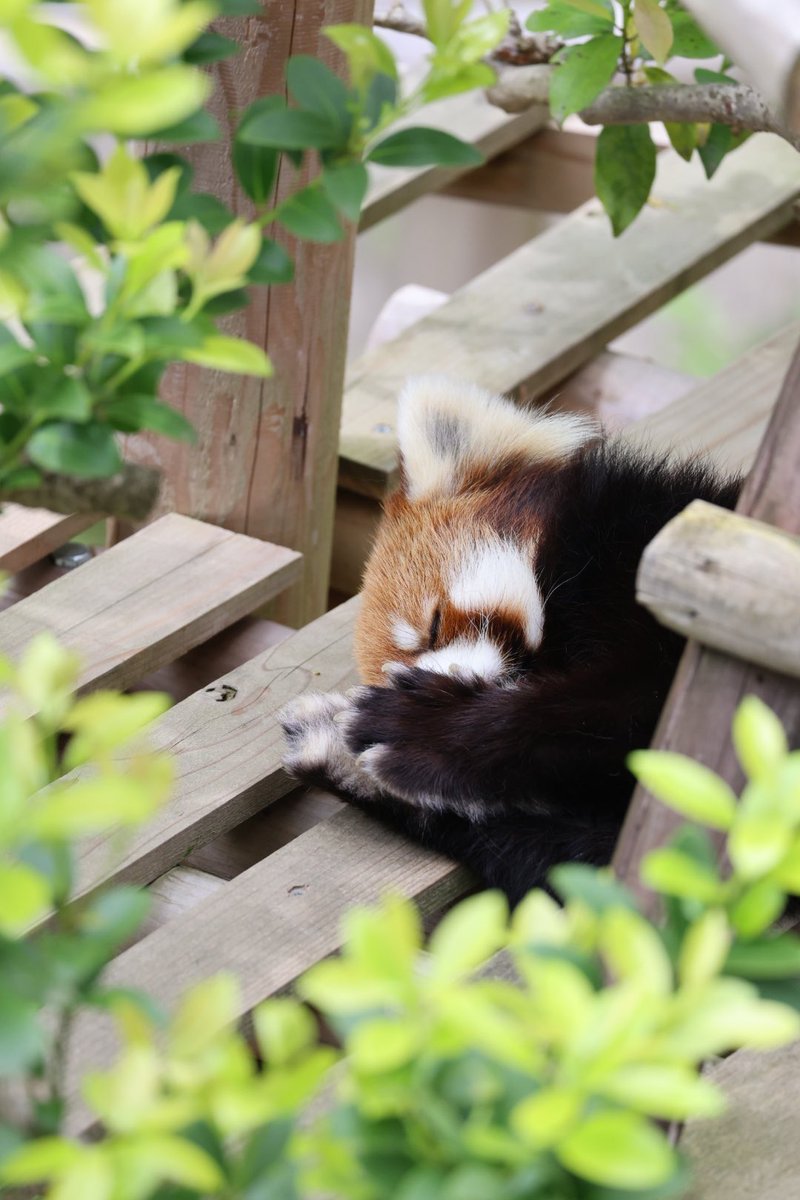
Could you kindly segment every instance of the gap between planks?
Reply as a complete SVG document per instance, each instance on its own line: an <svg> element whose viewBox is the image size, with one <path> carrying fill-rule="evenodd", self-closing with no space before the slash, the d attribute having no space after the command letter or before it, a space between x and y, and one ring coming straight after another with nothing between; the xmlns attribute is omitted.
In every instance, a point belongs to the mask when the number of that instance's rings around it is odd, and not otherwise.
<svg viewBox="0 0 800 1200"><path fill-rule="evenodd" d="M103 519L101 514L75 514L67 516L44 509L31 508L11 503L4 503L0 512L0 570L11 573L20 571L32 565Z"/></svg>
<svg viewBox="0 0 800 1200"><path fill-rule="evenodd" d="M790 146L770 134L752 139L725 162L710 182L696 164L687 164L670 151L660 155L652 202L620 239L615 241L597 201L593 200L478 277L399 338L364 355L351 369L345 394L340 445L340 485L351 490L380 498L396 476L396 397L407 375L432 371L469 378L495 392L516 393L527 400L538 396L594 355L610 341L756 239L776 231L790 219L794 200L800 191L800 158Z"/></svg>
<svg viewBox="0 0 800 1200"><path fill-rule="evenodd" d="M273 596L299 575L300 556L292 551L171 513L89 562L0 613L0 649L16 660L33 637L46 630L56 635L63 647L75 651L82 660L77 685L82 688L102 686L124 688L220 631Z"/></svg>

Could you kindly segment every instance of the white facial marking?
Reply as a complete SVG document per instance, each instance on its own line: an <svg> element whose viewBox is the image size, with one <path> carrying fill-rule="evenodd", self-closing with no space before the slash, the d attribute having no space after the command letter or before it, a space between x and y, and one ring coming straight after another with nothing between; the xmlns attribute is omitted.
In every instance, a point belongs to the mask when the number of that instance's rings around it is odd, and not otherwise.
<svg viewBox="0 0 800 1200"><path fill-rule="evenodd" d="M423 641L423 636L407 621L397 616L393 616L391 620L391 627L393 643L399 649L405 651L415 651L421 648Z"/></svg>
<svg viewBox="0 0 800 1200"><path fill-rule="evenodd" d="M490 613L499 610L510 610L519 614L529 646L535 650L542 641L544 617L543 600L534 575L530 554L514 543L495 537L488 537L475 545L459 566L450 583L449 594L453 604L465 611Z"/></svg>
<svg viewBox="0 0 800 1200"><path fill-rule="evenodd" d="M442 674L457 674L465 677L476 676L488 680L494 680L504 673L505 665L503 653L495 643L483 635L476 640L460 637L439 650L425 652L417 658L415 666Z"/></svg>

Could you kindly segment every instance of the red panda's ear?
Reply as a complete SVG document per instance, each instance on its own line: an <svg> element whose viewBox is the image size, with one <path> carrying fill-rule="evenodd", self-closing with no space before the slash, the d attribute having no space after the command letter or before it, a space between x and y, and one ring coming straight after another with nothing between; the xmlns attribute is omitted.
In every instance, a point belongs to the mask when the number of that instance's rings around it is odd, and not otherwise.
<svg viewBox="0 0 800 1200"><path fill-rule="evenodd" d="M572 414L550 414L519 408L509 401L495 396L474 385L439 376L421 376L408 381L399 399L398 431L405 489L409 499L414 500L436 493L454 493L467 470L481 465L496 466L511 458L520 456L539 462L563 460L598 432L593 422Z"/></svg>

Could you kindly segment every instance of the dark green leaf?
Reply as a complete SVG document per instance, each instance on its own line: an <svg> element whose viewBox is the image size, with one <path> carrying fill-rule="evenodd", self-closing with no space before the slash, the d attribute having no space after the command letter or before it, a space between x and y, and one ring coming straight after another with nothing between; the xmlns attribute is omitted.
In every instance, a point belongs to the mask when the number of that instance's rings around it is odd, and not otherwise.
<svg viewBox="0 0 800 1200"><path fill-rule="evenodd" d="M701 59L713 58L721 54L719 47L708 37L688 12L679 10L670 13L674 35L671 51L671 56Z"/></svg>
<svg viewBox="0 0 800 1200"><path fill-rule="evenodd" d="M394 78L382 72L378 72L371 79L367 89L363 105L363 115L366 120L366 127L368 131L373 129L381 120L387 107L391 109L395 106L397 99L397 84Z"/></svg>
<svg viewBox="0 0 800 1200"><path fill-rule="evenodd" d="M246 288L239 288L214 296L203 305L204 314L212 316L220 316L246 307L250 301L250 296Z"/></svg>
<svg viewBox="0 0 800 1200"><path fill-rule="evenodd" d="M41 1059L44 1049L44 1040L38 1018L39 1008L37 1002L15 995L5 987L0 994L0 1076L13 1076L29 1070Z"/></svg>
<svg viewBox="0 0 800 1200"><path fill-rule="evenodd" d="M360 161L325 168L322 177L322 185L327 195L339 212L352 221L358 221L362 203L368 187L368 176L366 168Z"/></svg>
<svg viewBox="0 0 800 1200"><path fill-rule="evenodd" d="M370 161L389 166L462 165L477 165L483 161L483 156L472 146L453 136L438 129L423 127L411 127L391 135L374 147L367 156Z"/></svg>
<svg viewBox="0 0 800 1200"><path fill-rule="evenodd" d="M183 61L194 64L205 64L225 59L239 52L239 43L232 39L223 36L211 30L206 30L196 40L183 54Z"/></svg>
<svg viewBox="0 0 800 1200"><path fill-rule="evenodd" d="M280 1161L285 1154L294 1124L290 1117L270 1122L259 1128L249 1136L245 1144L238 1166L236 1184L240 1187L249 1185Z"/></svg>
<svg viewBox="0 0 800 1200"><path fill-rule="evenodd" d="M570 5L568 0L552 0L547 6L532 13L526 21L527 28L535 32L554 32L566 37L579 37L610 32L614 25L614 15L609 5L608 17L604 18L585 12Z"/></svg>
<svg viewBox="0 0 800 1200"><path fill-rule="evenodd" d="M295 109L280 109L276 109L250 117L239 131L238 140L247 144L294 150L331 148L345 145L346 139L337 125L316 113Z"/></svg>
<svg viewBox="0 0 800 1200"><path fill-rule="evenodd" d="M258 257L248 273L248 279L257 284L266 284L291 282L294 276L294 262L283 246L271 239L264 238Z"/></svg>
<svg viewBox="0 0 800 1200"><path fill-rule="evenodd" d="M212 237L216 236L233 221L233 214L229 208L214 196L208 193L186 193L177 199L170 214L171 219L182 220L196 219Z"/></svg>
<svg viewBox="0 0 800 1200"><path fill-rule="evenodd" d="M105 987L101 985L93 988L83 996L86 1004L112 1012L119 1002L126 1002L140 1011L145 1018L155 1026L163 1026L166 1022L166 1013L149 994L139 989L122 987Z"/></svg>
<svg viewBox="0 0 800 1200"><path fill-rule="evenodd" d="M707 178L711 180L726 155L734 148L733 144L734 136L730 127L713 123L704 142L698 146L698 152Z"/></svg>
<svg viewBox="0 0 800 1200"><path fill-rule="evenodd" d="M349 138L353 118L350 110L351 96L342 80L320 60L306 55L290 57L285 70L288 90L299 107L320 117L328 124L339 131L339 141L344 144Z"/></svg>
<svg viewBox="0 0 800 1200"><path fill-rule="evenodd" d="M594 867L579 863L566 863L556 867L550 872L549 881L561 897L566 900L580 900L596 912L602 912L611 907L624 907L635 911L637 907L634 897L625 886L609 875Z"/></svg>
<svg viewBox="0 0 800 1200"><path fill-rule="evenodd" d="M266 203L272 194L279 162L279 151L271 147L252 145L241 140L241 135L251 121L267 113L285 109L285 100L279 96L269 96L257 100L246 109L239 124L233 146L232 155L235 173L240 184L247 195L258 205Z"/></svg>
<svg viewBox="0 0 800 1200"><path fill-rule="evenodd" d="M38 487L42 481L42 473L29 466L24 466L4 471L1 476L3 489L9 492L25 490Z"/></svg>
<svg viewBox="0 0 800 1200"><path fill-rule="evenodd" d="M51 887L53 903L57 905L65 902L71 893L73 878L73 866L72 855L69 845L62 843L37 843L25 846L20 852L20 858L48 879Z"/></svg>
<svg viewBox="0 0 800 1200"><path fill-rule="evenodd" d="M656 162L656 150L647 125L605 126L598 138L595 166L595 182L597 194L611 220L614 236L619 236L637 216L648 199L655 176Z"/></svg>
<svg viewBox="0 0 800 1200"><path fill-rule="evenodd" d="M119 944L135 933L150 908L150 895L143 889L128 885L123 885L106 890L90 901L82 911L80 924L83 931L97 936L115 945Z"/></svg>
<svg viewBox="0 0 800 1200"><path fill-rule="evenodd" d="M199 347L207 334L206 323L200 318L188 323L175 317L154 317L143 320L141 324L145 337L145 352L149 355L161 355L165 358L181 358L184 350ZM131 387L125 387L125 394L133 394ZM213 332L213 324L208 322ZM144 394L140 386L138 391Z"/></svg>
<svg viewBox="0 0 800 1200"><path fill-rule="evenodd" d="M696 124L684 123L665 122L664 126L672 146L685 161L689 161L697 145L698 128Z"/></svg>
<svg viewBox="0 0 800 1200"><path fill-rule="evenodd" d="M343 234L334 207L320 189L313 187L308 187L296 193L281 205L278 211L277 218L284 227L297 236L307 240L328 243L339 240Z"/></svg>
<svg viewBox="0 0 800 1200"><path fill-rule="evenodd" d="M201 142L216 141L220 136L220 127L216 120L204 110L200 109L194 114L180 122L160 130L149 135L150 140L180 144L189 144Z"/></svg>
<svg viewBox="0 0 800 1200"><path fill-rule="evenodd" d="M81 379L65 375L54 389L36 393L35 406L38 412L47 414L48 418L59 418L70 421L81 422L88 420L92 410L92 397L85 383Z"/></svg>
<svg viewBox="0 0 800 1200"><path fill-rule="evenodd" d="M800 938L793 934L788 933L780 935L737 943L732 946L724 968L726 973L744 977L752 980L800 977Z"/></svg>
<svg viewBox="0 0 800 1200"><path fill-rule="evenodd" d="M732 77L722 72L713 71L706 68L696 68L694 73L696 82L701 83L717 83L736 86L739 86L739 82Z"/></svg>
<svg viewBox="0 0 800 1200"><path fill-rule="evenodd" d="M569 115L579 111L589 105L610 82L617 69L619 58L623 45L622 37L605 33L594 37L589 41L566 48L559 57L557 66L552 75L550 90L550 105L553 116L560 123Z"/></svg>
<svg viewBox="0 0 800 1200"><path fill-rule="evenodd" d="M196 441L196 431L189 421L178 411L150 396L136 395L125 395L103 406L103 415L115 428L125 432L134 432L145 429L153 431L174 439L192 442Z"/></svg>
<svg viewBox="0 0 800 1200"><path fill-rule="evenodd" d="M146 156L141 160L147 171L151 181L169 169L177 167L181 172L177 187L176 198L185 194L190 189L194 174L194 170L192 166L186 159L179 155L166 152L160 152Z"/></svg>
<svg viewBox="0 0 800 1200"><path fill-rule="evenodd" d="M108 328L103 327L102 320L86 329L81 338L82 349L96 355L110 355L125 358L134 358L143 354L145 346L145 339L142 326L138 323L121 322Z"/></svg>
<svg viewBox="0 0 800 1200"><path fill-rule="evenodd" d="M11 339L0 345L0 377L17 370L21 366L34 361L35 355L32 350L19 344L15 340Z"/></svg>
<svg viewBox="0 0 800 1200"><path fill-rule="evenodd" d="M105 425L92 421L79 425L63 422L53 422L42 427L34 433L27 447L27 454L32 461L44 469L81 478L96 478L112 476L122 467L122 460L112 431Z"/></svg>
<svg viewBox="0 0 800 1200"><path fill-rule="evenodd" d="M75 359L79 328L69 323L56 323L48 321L27 320L24 324L34 343L36 351L45 357L54 365L63 366L74 363ZM42 307L53 309L53 303L48 299Z"/></svg>
<svg viewBox="0 0 800 1200"><path fill-rule="evenodd" d="M263 13L263 6L260 0L218 0L217 7L221 14L228 16L238 16L259 15Z"/></svg>

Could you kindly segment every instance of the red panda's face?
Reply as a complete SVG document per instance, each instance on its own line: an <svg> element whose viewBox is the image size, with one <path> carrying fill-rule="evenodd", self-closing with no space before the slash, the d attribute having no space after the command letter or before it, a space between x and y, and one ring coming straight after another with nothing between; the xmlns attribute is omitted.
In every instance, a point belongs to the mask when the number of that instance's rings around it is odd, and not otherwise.
<svg viewBox="0 0 800 1200"><path fill-rule="evenodd" d="M521 460L541 468L564 460L596 432L581 418L524 411L476 389L437 378L422 378L407 387L401 399L398 421L403 481L399 490L390 498L364 578L361 609L356 630L356 655L363 680L373 684L385 684L384 664L401 662L431 670L499 680L511 673L523 655L536 650L543 633L544 607L535 572L536 545L539 532L536 513L514 514L503 503L503 468L518 466Z"/></svg>

